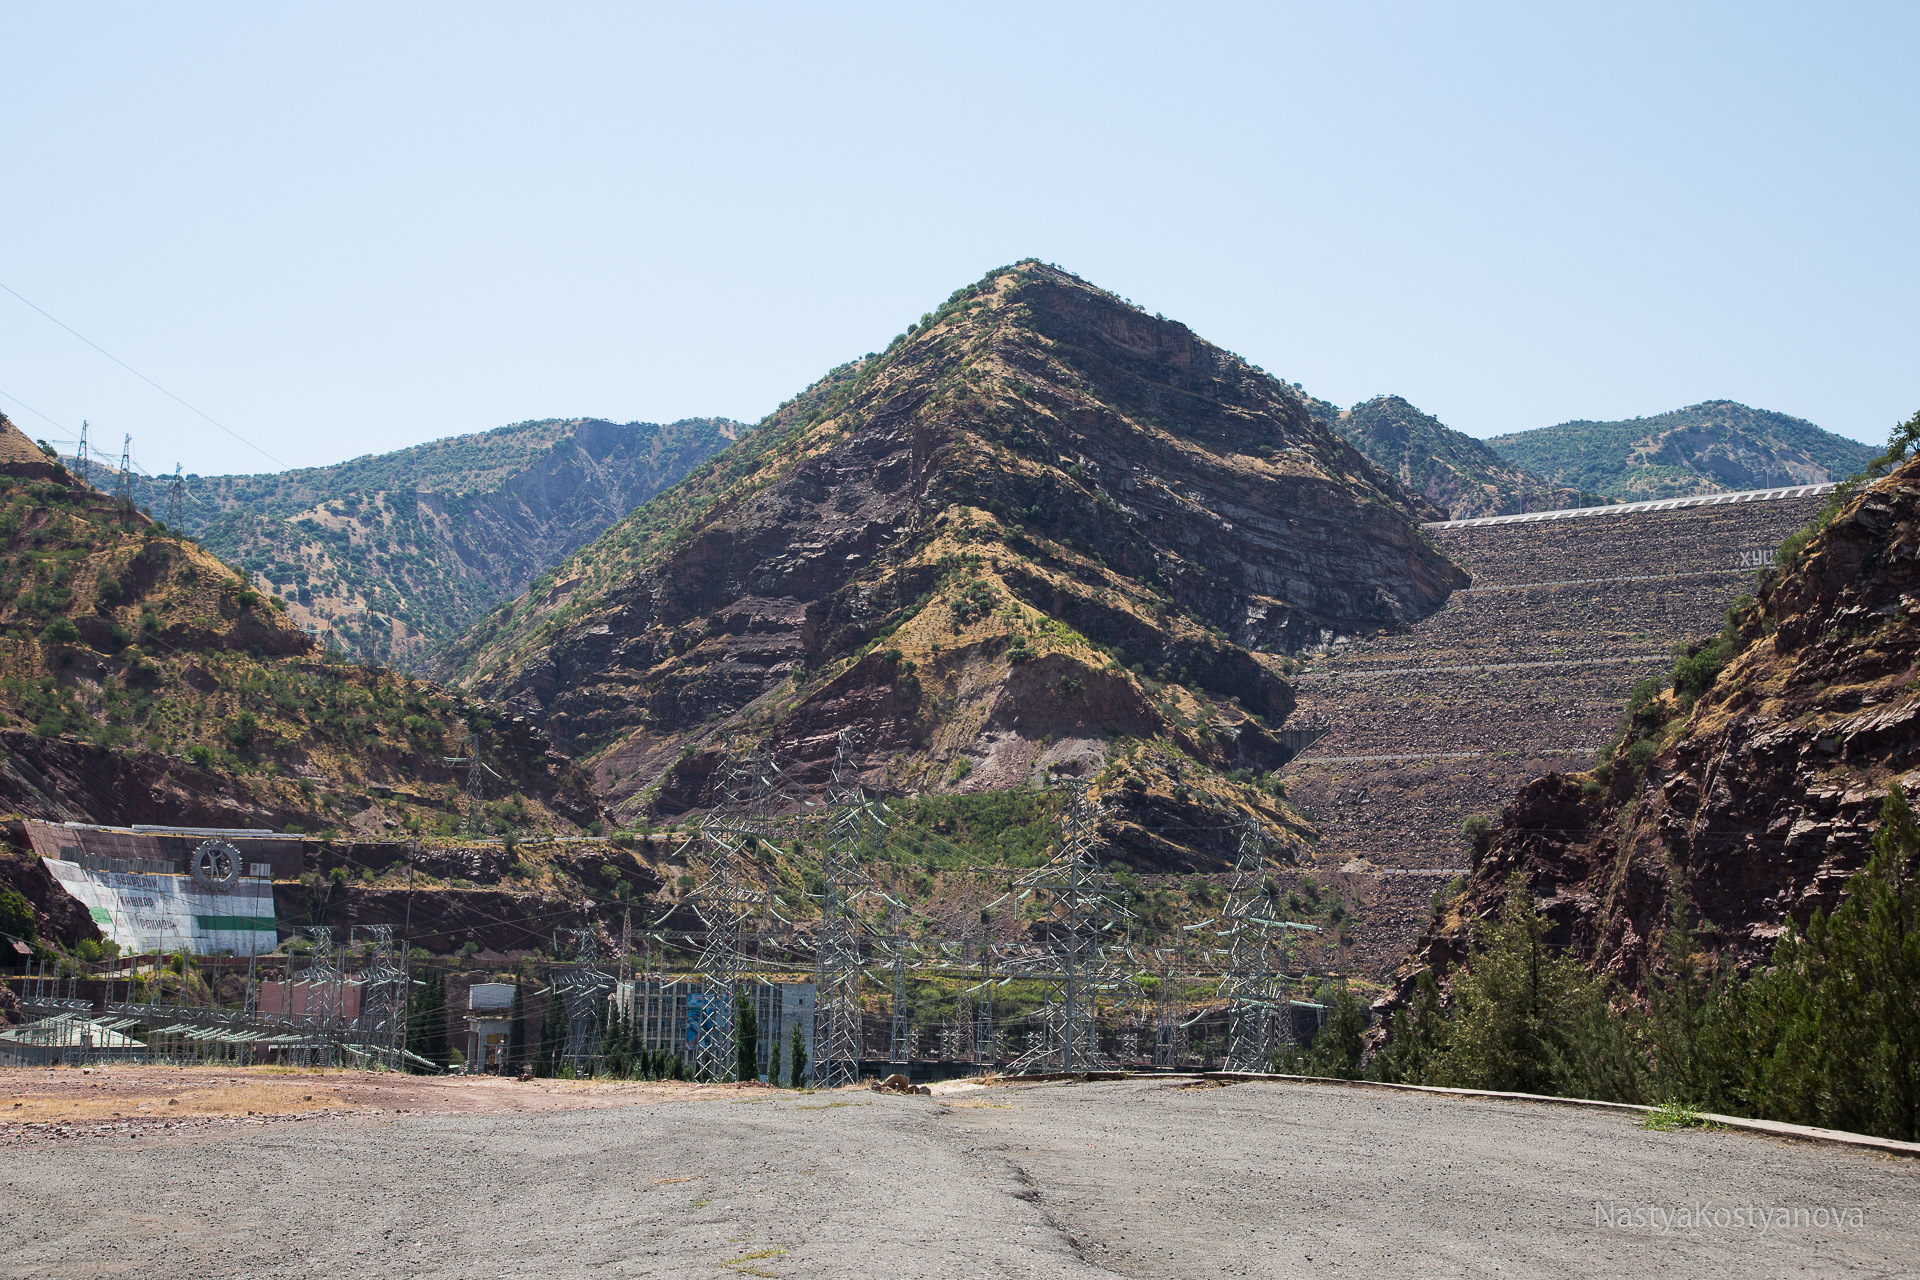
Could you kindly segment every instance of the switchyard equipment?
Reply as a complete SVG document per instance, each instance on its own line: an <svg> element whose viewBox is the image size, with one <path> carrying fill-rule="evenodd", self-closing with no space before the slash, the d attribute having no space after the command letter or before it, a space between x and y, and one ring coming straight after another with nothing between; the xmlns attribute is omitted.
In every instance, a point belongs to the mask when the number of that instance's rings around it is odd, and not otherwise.
<svg viewBox="0 0 1920 1280"><path fill-rule="evenodd" d="M748 970L742 955L742 938L762 897L745 876L746 853L774 832L776 811L785 804L804 807L804 796L784 779L760 750L726 761L714 808L702 825L696 854L702 873L688 900L705 929L705 941L697 963L707 988L697 1019L694 1004L688 1004L689 1064L696 1080L731 1081L737 1077L736 1010L737 985Z"/></svg>
<svg viewBox="0 0 1920 1280"><path fill-rule="evenodd" d="M557 976L552 982L549 998L562 1000L567 1020L567 1036L561 1060L578 1077L591 1076L600 1060L604 1036L601 1015L609 996L617 990L617 979L595 967L598 963L597 935L593 929L570 929L569 934L573 937L576 967Z"/></svg>
<svg viewBox="0 0 1920 1280"><path fill-rule="evenodd" d="M1046 983L1040 1033L1027 1051L1009 1067L1011 1071L1099 1069L1111 1065L1099 1049L1095 1000L1097 990L1109 981L1102 937L1124 913L1106 892L1109 878L1100 871L1092 853L1097 814L1084 780L1068 781L1069 798L1062 844L1047 864L1015 884L1022 891L1015 902L1032 893L1042 905L1042 920L1047 929L1046 952L1039 971L1028 973Z"/></svg>
<svg viewBox="0 0 1920 1280"><path fill-rule="evenodd" d="M1219 987L1219 997L1229 1003L1229 1028L1225 1070L1237 1072L1269 1072L1275 1051L1293 1043L1292 1020L1285 990L1285 935L1288 930L1316 931L1310 926L1279 920L1268 886L1265 838L1255 820L1243 817L1236 863L1226 903L1220 917L1219 944L1226 954L1226 970Z"/></svg>
<svg viewBox="0 0 1920 1280"><path fill-rule="evenodd" d="M816 953L815 982L816 989L813 1078L818 1087L829 1088L858 1083L861 1052L859 992L863 924L858 905L873 886L861 867L861 851L880 822L861 785L848 730L840 730L827 796L830 807L823 850L822 916Z"/></svg>

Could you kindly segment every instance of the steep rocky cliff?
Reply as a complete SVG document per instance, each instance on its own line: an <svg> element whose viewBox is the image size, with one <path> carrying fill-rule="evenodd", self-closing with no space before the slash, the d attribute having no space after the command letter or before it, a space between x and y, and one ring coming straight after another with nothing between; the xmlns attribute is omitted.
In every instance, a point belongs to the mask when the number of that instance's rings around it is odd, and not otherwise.
<svg viewBox="0 0 1920 1280"><path fill-rule="evenodd" d="M1272 769L1287 755L1275 731L1292 706L1286 655L1342 636L1399 627L1437 607L1465 576L1421 536L1414 519L1433 512L1312 417L1299 394L1171 321L1155 318L1059 270L1028 261L960 290L881 354L836 369L711 463L572 558L546 587L497 612L454 651L471 687L542 719L559 744L590 759L599 788L625 812L701 807L720 742L763 738L784 761L824 767L840 725L856 728L868 781L891 791L978 790L1108 767L1118 738L1166 741L1201 772Z"/></svg>
<svg viewBox="0 0 1920 1280"><path fill-rule="evenodd" d="M296 623L316 626L352 655L430 674L443 647L491 608L527 589L535 578L733 441L738 424L722 419L691 419L665 425L572 419L528 422L322 467L259 475L188 477L179 522L212 552L243 570L260 593L281 598ZM136 502L164 515L169 481L136 476Z"/></svg>
<svg viewBox="0 0 1920 1280"><path fill-rule="evenodd" d="M1835 907L1848 878L1864 864L1888 785L1920 786L1920 459L1851 494L1818 532L1790 540L1753 600L1736 606L1722 636L1693 645L1669 674L1637 688L1617 749L1591 774L1551 774L1525 785L1476 852L1472 874L1401 970L1396 1004L1425 967L1443 972L1464 955L1471 922L1496 912L1512 871L1523 870L1555 927L1550 939L1637 989L1668 924L1670 895L1677 883L1699 945L1742 966L1767 956L1786 924Z"/></svg>
<svg viewBox="0 0 1920 1280"><path fill-rule="evenodd" d="M573 827L599 819L598 803L535 725L493 713L474 700L384 669L328 660L285 612L206 551L52 465L0 416L0 729L0 810L41 818L98 822L332 828L349 833L448 831L459 822L460 779L441 757L459 752L469 726L487 734L486 759L497 775L496 796L526 826Z"/></svg>
<svg viewBox="0 0 1920 1280"><path fill-rule="evenodd" d="M1598 505L1605 500L1595 494L1549 481L1505 459L1486 444L1453 429L1397 396L1380 396L1344 411L1322 401L1310 401L1312 413L1414 493L1458 519Z"/></svg>

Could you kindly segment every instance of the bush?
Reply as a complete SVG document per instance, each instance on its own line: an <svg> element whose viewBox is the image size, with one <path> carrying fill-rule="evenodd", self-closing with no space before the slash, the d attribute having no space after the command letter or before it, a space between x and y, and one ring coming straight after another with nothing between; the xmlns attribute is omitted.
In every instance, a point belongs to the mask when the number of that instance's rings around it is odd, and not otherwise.
<svg viewBox="0 0 1920 1280"><path fill-rule="evenodd" d="M0 887L0 932L23 941L33 941L36 931L34 910L28 899L15 889Z"/></svg>
<svg viewBox="0 0 1920 1280"><path fill-rule="evenodd" d="M67 617L56 617L40 632L40 638L44 643L57 646L76 643L81 637L76 625Z"/></svg>

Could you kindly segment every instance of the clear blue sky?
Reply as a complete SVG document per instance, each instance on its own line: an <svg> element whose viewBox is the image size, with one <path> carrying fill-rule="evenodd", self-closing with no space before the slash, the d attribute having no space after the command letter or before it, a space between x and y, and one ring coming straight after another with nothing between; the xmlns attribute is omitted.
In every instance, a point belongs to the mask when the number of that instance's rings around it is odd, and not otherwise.
<svg viewBox="0 0 1920 1280"><path fill-rule="evenodd" d="M1916 48L1920 9L1912 5L1093 5L938 6L13 5L0 12L7 75L0 121L0 281L289 465L314 464L537 416L757 418L837 362L871 350L986 269L1030 254L1066 266L1341 404L1395 391L1472 435L1643 414L1722 396L1791 413L1872 443L1920 406ZM114 443L127 431L149 470L266 470L270 463L0 293L0 393ZM60 432L10 399L0 403L33 436Z"/></svg>

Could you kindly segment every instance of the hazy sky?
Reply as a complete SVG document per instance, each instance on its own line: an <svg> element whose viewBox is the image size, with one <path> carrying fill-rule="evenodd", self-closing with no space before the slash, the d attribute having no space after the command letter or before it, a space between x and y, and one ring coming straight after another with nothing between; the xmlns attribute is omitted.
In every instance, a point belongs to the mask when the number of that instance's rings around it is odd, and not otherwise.
<svg viewBox="0 0 1920 1280"><path fill-rule="evenodd" d="M1720 396L1785 411L1871 443L1920 406L1914 52L1920 7L1909 5L1301 5L449 6L8 5L0 14L6 81L0 116L0 281L289 466L315 464L538 416L757 418L835 364L873 349L988 268L1029 255L1057 262L1342 405L1394 391L1472 435L1659 411ZM0 406L32 435L70 435L82 418L153 471L275 470L274 465L0 292Z"/></svg>

